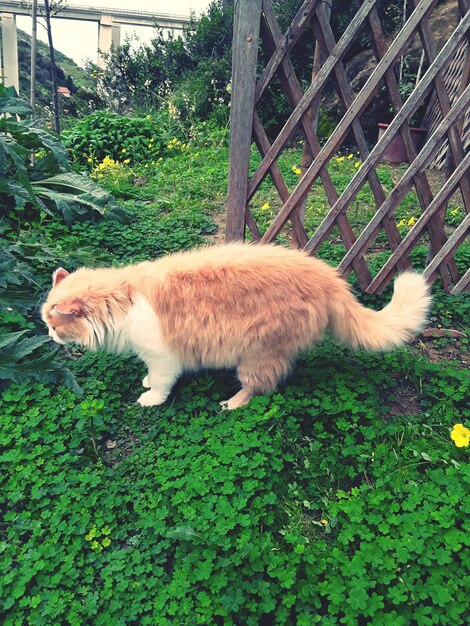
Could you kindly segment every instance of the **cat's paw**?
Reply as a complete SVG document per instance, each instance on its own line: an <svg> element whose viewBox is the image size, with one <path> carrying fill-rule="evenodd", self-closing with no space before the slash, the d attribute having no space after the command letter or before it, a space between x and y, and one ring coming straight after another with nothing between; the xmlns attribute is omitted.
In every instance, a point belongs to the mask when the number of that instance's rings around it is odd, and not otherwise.
<svg viewBox="0 0 470 626"><path fill-rule="evenodd" d="M239 406L231 402L231 399L230 399L223 401L219 402L219 404L221 408L222 411L227 410L232 410L236 408L239 408Z"/></svg>
<svg viewBox="0 0 470 626"><path fill-rule="evenodd" d="M142 381L142 383L143 387L148 388L152 387L151 386L149 381L149 377L147 374Z"/></svg>
<svg viewBox="0 0 470 626"><path fill-rule="evenodd" d="M154 406L162 404L166 401L167 396L165 396L157 392L151 390L144 393L138 398L137 403L143 406Z"/></svg>
<svg viewBox="0 0 470 626"><path fill-rule="evenodd" d="M233 410L241 407L246 405L250 400L253 397L254 393L251 389L244 387L239 392L229 399L219 403L223 410Z"/></svg>

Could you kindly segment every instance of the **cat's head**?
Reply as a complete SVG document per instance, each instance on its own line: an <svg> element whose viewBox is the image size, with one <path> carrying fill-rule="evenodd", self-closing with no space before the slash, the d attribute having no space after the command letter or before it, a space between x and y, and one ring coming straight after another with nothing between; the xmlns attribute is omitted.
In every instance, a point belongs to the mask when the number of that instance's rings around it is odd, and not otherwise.
<svg viewBox="0 0 470 626"><path fill-rule="evenodd" d="M74 274L70 274L64 268L59 268L53 274L52 279L53 285L46 301L42 306L41 311L42 317L49 330L49 334L55 342L63 345L72 342L90 346L92 328L87 315L86 302L78 295L77 280L73 280Z"/></svg>

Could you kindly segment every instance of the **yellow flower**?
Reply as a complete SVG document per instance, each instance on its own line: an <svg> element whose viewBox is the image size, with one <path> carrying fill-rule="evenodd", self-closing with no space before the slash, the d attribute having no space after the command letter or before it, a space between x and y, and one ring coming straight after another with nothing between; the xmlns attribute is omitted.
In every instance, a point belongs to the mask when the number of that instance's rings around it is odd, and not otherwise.
<svg viewBox="0 0 470 626"><path fill-rule="evenodd" d="M124 147L121 151L122 153L126 153L127 151Z"/></svg>
<svg viewBox="0 0 470 626"><path fill-rule="evenodd" d="M409 219L407 224L408 226L412 226L416 221L415 217L413 216L411 216L410 219Z"/></svg>
<svg viewBox="0 0 470 626"><path fill-rule="evenodd" d="M154 142L154 138L150 138L149 143L153 143Z"/></svg>
<svg viewBox="0 0 470 626"><path fill-rule="evenodd" d="M294 167L293 165L292 170L296 175L300 175L301 173L301 169L295 166Z"/></svg>
<svg viewBox="0 0 470 626"><path fill-rule="evenodd" d="M361 164L359 163L361 162L355 162L354 166L355 168L359 168Z"/></svg>
<svg viewBox="0 0 470 626"><path fill-rule="evenodd" d="M90 156L87 160L88 163L92 163L93 161L93 160Z"/></svg>
<svg viewBox="0 0 470 626"><path fill-rule="evenodd" d="M347 158L349 159L347 160L351 160L353 158L353 154L349 154Z"/></svg>
<svg viewBox="0 0 470 626"><path fill-rule="evenodd" d="M268 210L270 207L269 203L265 203L261 208L261 210Z"/></svg>
<svg viewBox="0 0 470 626"><path fill-rule="evenodd" d="M456 207L454 210L450 211L451 215L455 215L460 211L460 207Z"/></svg>
<svg viewBox="0 0 470 626"><path fill-rule="evenodd" d="M130 159L126 159L122 162L125 164L126 164L130 163Z"/></svg>
<svg viewBox="0 0 470 626"><path fill-rule="evenodd" d="M402 227L406 225L406 221L403 219L399 221L397 225L398 228Z"/></svg>
<svg viewBox="0 0 470 626"><path fill-rule="evenodd" d="M454 442L457 447L468 447L470 440L470 430L461 424L455 424L451 432L451 438Z"/></svg>
<svg viewBox="0 0 470 626"><path fill-rule="evenodd" d="M324 519L323 520L322 518L321 523L326 526L327 525L329 524L328 520Z"/></svg>
<svg viewBox="0 0 470 626"><path fill-rule="evenodd" d="M344 161L345 159L344 155L343 157L340 157L335 160L339 163L340 163Z"/></svg>

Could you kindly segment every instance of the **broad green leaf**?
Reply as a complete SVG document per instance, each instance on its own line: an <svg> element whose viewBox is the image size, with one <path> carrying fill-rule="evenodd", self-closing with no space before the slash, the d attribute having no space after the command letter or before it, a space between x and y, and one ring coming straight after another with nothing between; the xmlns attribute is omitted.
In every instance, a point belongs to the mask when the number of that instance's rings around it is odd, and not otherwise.
<svg viewBox="0 0 470 626"><path fill-rule="evenodd" d="M31 309L37 305L37 301L32 293L31 288L23 287L12 287L6 288L0 288L0 310L10 308L21 312L25 312Z"/></svg>
<svg viewBox="0 0 470 626"><path fill-rule="evenodd" d="M0 337L0 349L4 348L9 345L13 343L14 343L26 333L29 331L25 330L21 330L23 331L19 331L5 334L1 336Z"/></svg>
<svg viewBox="0 0 470 626"><path fill-rule="evenodd" d="M22 339L16 346L14 351L14 355L16 360L22 359L24 357L29 355L41 346L52 341L51 337L44 335L37 335Z"/></svg>
<svg viewBox="0 0 470 626"><path fill-rule="evenodd" d="M99 198L109 198L110 194L96 183L86 176L73 172L66 172L68 173L59 174L43 180L33 183L43 186L50 186L61 189L67 189L75 193L90 193Z"/></svg>
<svg viewBox="0 0 470 626"><path fill-rule="evenodd" d="M18 96L13 86L7 87L0 83L0 114L8 113L14 115L28 115L31 113L31 109L28 103L20 98Z"/></svg>

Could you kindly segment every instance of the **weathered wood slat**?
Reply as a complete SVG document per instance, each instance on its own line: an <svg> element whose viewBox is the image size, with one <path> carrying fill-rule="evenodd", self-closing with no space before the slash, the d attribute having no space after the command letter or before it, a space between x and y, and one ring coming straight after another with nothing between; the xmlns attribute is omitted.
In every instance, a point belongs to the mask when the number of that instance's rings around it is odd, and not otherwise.
<svg viewBox="0 0 470 626"><path fill-rule="evenodd" d="M446 238L444 227L444 221L446 207L444 203L440 212L436 214L429 226L429 231L431 243L430 256L444 245ZM435 61L437 54L431 33L428 16L425 16L421 21L418 28L423 44L423 48L430 65ZM443 77L443 69L436 74L434 82L443 117L450 111L451 105ZM448 136L451 148L451 153L454 159L454 163L460 163L464 156L464 151L457 129L457 125L449 127ZM416 179L417 183L416 187L422 209L424 212L432 199L432 192L424 173ZM454 282L458 281L458 270L454 260L450 258L447 267L443 265L439 267L445 290L448 290L450 286L448 270ZM470 206L466 199L470 198L470 182L464 176L461 180L461 187L465 205ZM416 6L418 0L412 0L413 5Z"/></svg>
<svg viewBox="0 0 470 626"><path fill-rule="evenodd" d="M382 289L387 283L397 266L397 261L402 254L412 249L420 238L424 235L426 226L440 210L442 206L449 200L461 180L467 173L470 167L470 152L454 171L450 177L445 183L427 209L419 218L397 248L387 260L372 282L369 286L369 290L374 293L380 293Z"/></svg>
<svg viewBox="0 0 470 626"><path fill-rule="evenodd" d="M315 9L320 0L306 0L298 11L285 35L277 42L276 49L270 58L256 86L255 95L255 103L257 103L281 63L288 53L294 46L304 29L306 24L308 24ZM273 13L271 4L268 0L264 0L262 9L265 14Z"/></svg>
<svg viewBox="0 0 470 626"><path fill-rule="evenodd" d="M319 42L315 40L315 44L311 79L311 83L315 81L324 59L323 51ZM311 116L311 127L316 138L318 127L318 123L320 114L321 98L320 93L312 102L309 112ZM305 141L303 145L301 163L300 167L301 173L301 178L312 162L314 157L308 141ZM304 225L307 212L307 197L306 195L294 210L299 216ZM302 243L298 240L293 239L291 244L295 247L302 248L307 242L308 238ZM331 5L327 5L327 12L329 16L331 12Z"/></svg>
<svg viewBox="0 0 470 626"><path fill-rule="evenodd" d="M302 91L289 58L284 58L279 68L283 87L291 105L295 108L302 98ZM261 31L268 52L272 52L272 47L279 44L281 40L281 34L271 6L267 1L263 4L266 33L263 28L263 19ZM312 157L316 156L321 149L312 127L313 123L313 110L308 108L300 121L305 135L306 144ZM341 216L337 222L344 245L348 250L356 238L349 222L346 216ZM323 183L324 189L331 206L336 202L338 195L328 171L325 166L319 173ZM362 286L370 283L371 276L364 259L355 259L353 267ZM296 207L289 217L294 224L302 221ZM303 248L307 241L305 230L303 227L301 237L296 239ZM299 229L298 224L295 233ZM302 202L306 201L305 197Z"/></svg>
<svg viewBox="0 0 470 626"><path fill-rule="evenodd" d="M396 132L413 108L417 101L421 100L430 87L437 72L448 60L465 34L470 24L470 13L459 25L440 52L434 64L426 72L419 84L392 121L382 137L374 147L350 183L341 195L338 201L323 221L308 243L307 249L312 252L321 244L330 231L338 214L347 208L365 182L368 171L378 163L390 139ZM277 224L273 222L269 236L277 234L280 222L290 210L290 204L296 200L295 194L302 195L303 189L296 188L292 193L290 202L285 205L277 217ZM419 169L412 163L413 174ZM423 147L417 157L422 159ZM446 124L445 133L451 124ZM442 138L441 132L438 137ZM310 169L314 167L314 163Z"/></svg>
<svg viewBox="0 0 470 626"><path fill-rule="evenodd" d="M259 230L256 222L248 208L247 207L245 217L246 221L246 225L247 225L253 237L256 242L259 242L262 236L261 232Z"/></svg>
<svg viewBox="0 0 470 626"><path fill-rule="evenodd" d="M290 104L294 108L298 105L303 96L301 87L296 77L294 68L289 58L284 58L280 68L281 72L281 80L285 92ZM313 114L311 109L307 109L300 120L301 127L305 135L306 142L314 158L321 149L315 134L312 129ZM281 35L280 31L274 16L274 12L267 1L265 6L264 15L266 22L266 28L272 38L272 44L266 40L266 44L269 52L273 45L278 45ZM320 169L320 175L328 199L331 206L335 203L338 197L336 190L326 167ZM249 199L253 195L249 190Z"/></svg>
<svg viewBox="0 0 470 626"><path fill-rule="evenodd" d="M424 48L429 64L433 63L437 55L436 48L433 40L428 18L426 17L421 22L419 26ZM445 83L442 70L436 76L434 82L442 116L445 117L450 110L451 104ZM457 126L449 127L448 138L454 164L457 165L461 162L465 155L465 151L459 134ZM462 197L465 206L468 212L470 212L470 180L465 176L460 182ZM464 3L468 12L470 3L466 0ZM417 0L412 0L415 5Z"/></svg>
<svg viewBox="0 0 470 626"><path fill-rule="evenodd" d="M351 249L342 260L339 266L343 272L350 265L355 254L360 254L364 252L373 238L373 233L376 228L380 228L380 224L382 217L386 214L402 200L411 188L416 171L425 167L427 162L431 159L436 148L452 123L454 123L463 112L470 102L470 87L468 87L451 110L448 117L444 119L431 137L426 142L415 160L408 169L364 230L359 236Z"/></svg>
<svg viewBox="0 0 470 626"><path fill-rule="evenodd" d="M468 135L468 116L465 109L470 105L470 88L463 78L461 95L447 77L449 71L468 78L470 65L466 56L458 52L470 28L470 0L457 0L462 19L437 56L428 18L438 0L410 0L414 10L388 49L377 12L375 0L355 0L359 7L356 14L337 44L334 39L323 0L305 0L284 36L280 31L270 0L239 0L236 7L231 124L231 147L242 144L246 175L244 187L235 182L241 170L234 159L230 163L230 184L236 195L229 194L234 215L237 204L238 218L232 220L239 239L244 234L245 222L259 244L273 240L289 219L292 224L292 240L313 253L337 225L347 252L338 268L344 275L353 268L361 286L370 292L381 292L397 269L408 267L408 253L428 231L431 251L424 275L431 281L440 272L446 290L457 293L469 287L470 269L460 279L454 257L457 249L470 231L470 219L468 215L448 239L444 227L446 204L459 187L465 207L469 212L470 176L470 156L464 151L462 139ZM281 87L294 109L272 146L254 106L276 72L280 77ZM364 24L370 28L369 36L377 59L376 67L355 98L347 79L344 66L345 53L354 44ZM430 67L406 102L402 103L394 70L399 56L405 52L411 39L418 34ZM360 118L381 85L385 83L395 115L385 134L368 155ZM235 79L237 73L235 54L246 54L246 43L254 42L252 36L240 31L241 14L256 14L263 44L269 60L256 85L253 64L244 66L241 94L237 101ZM324 146L318 144L314 122L314 109L327 82L333 79L346 112ZM401 135L410 165L391 193L386 198L375 169L387 145L395 135ZM329 164L351 130L363 160L362 166L339 198L328 170ZM317 64L312 73L312 83L304 95L288 55L310 22L314 25ZM268 173L283 203L278 214L265 233L261 234L248 204ZM418 155L406 123L433 87L443 121L438 123L439 115L433 113L433 130ZM295 131L303 131L305 138L300 179L291 195L276 161ZM308 242L302 218L302 209L313 184L320 176L331 209ZM368 180L375 199L376 213L356 239L346 211ZM423 214L401 242L394 212L414 184ZM371 280L366 261L367 250L383 227L392 253L375 278ZM425 171L430 160L442 157L445 145L451 158L449 176L434 198ZM248 180L250 149L250 128L263 159L253 176ZM248 98L251 102L247 117L239 114ZM319 56L323 56L323 66L318 66ZM452 89L451 98L447 90L448 82Z"/></svg>
<svg viewBox="0 0 470 626"><path fill-rule="evenodd" d="M277 158L295 130L298 123L315 98L321 91L328 81L331 71L344 53L348 50L357 35L360 31L369 11L371 10L377 0L365 0L364 4L355 16L342 36L335 49L322 67L315 82L308 88L299 104L291 115L276 139L273 143L270 150L259 167L250 180L248 188L250 196L254 193L263 179L272 161Z"/></svg>
<svg viewBox="0 0 470 626"><path fill-rule="evenodd" d="M362 113L378 88L384 72L394 63L413 35L413 30L423 15L436 0L423 0L414 12L386 53L332 134L303 178L294 190L288 203L286 203L263 237L262 242L272 240L282 228L291 210L307 191L309 186L316 177L320 168L329 160L347 134L352 120ZM431 86L431 81L437 71L437 62L445 62L458 43L459 38L466 34L462 22L453 34L441 52L435 66L429 69L416 89L408 99L366 161L370 163L371 155L377 158L369 167L360 169L353 181L357 181L359 174L366 176L371 168L380 158L390 138L406 119L408 114L412 111L416 101L424 97ZM249 187L251 188L264 168L268 166L270 160L266 157L251 180ZM334 215L331 211L327 219ZM341 212L336 211L334 218ZM376 151L380 145L381 152Z"/></svg>
<svg viewBox="0 0 470 626"><path fill-rule="evenodd" d="M469 287L470 283L470 268L469 268L462 277L459 281L453 288L451 291L451 294L454 295L460 294L463 291L467 291Z"/></svg>
<svg viewBox="0 0 470 626"><path fill-rule="evenodd" d="M253 124L253 128L254 138L261 155L264 155L270 147L270 143L258 115L255 110ZM284 203L289 196L289 192L282 175L281 170L275 161L270 169L269 173L281 199ZM302 246L307 242L307 236L304 227L298 216L293 215L292 220L293 230ZM258 241L262 238L255 222L256 230L253 233L251 220L248 222L249 217L253 218L247 206L247 224L254 237Z"/></svg>
<svg viewBox="0 0 470 626"><path fill-rule="evenodd" d="M470 214L467 214L464 219L448 239L443 247L431 261L424 271L423 276L428 282L432 282L441 264L446 262L454 253L457 248L468 235L470 228Z"/></svg>
<svg viewBox="0 0 470 626"><path fill-rule="evenodd" d="M236 6L234 22L234 43L232 55L232 83L233 95L231 105L230 121L231 135L228 183L228 195L226 207L226 241L243 240L245 232L245 216L251 140L251 131L253 115L260 18L262 0L250 0L250 3L238 2Z"/></svg>
<svg viewBox="0 0 470 626"><path fill-rule="evenodd" d="M330 26L325 7L321 5L317 11L317 17L314 21L314 29L317 40L321 42L325 50L330 54L335 44L334 36ZM354 99L354 95L351 88L342 61L336 65L334 70L339 94L346 110L350 107ZM367 158L369 151L363 130L360 121L356 117L351 126L362 160ZM368 172L368 180L378 209L385 199L385 194L375 169ZM400 235L395 221L385 218L383 224L390 245L393 251L400 242ZM370 277L370 273L359 275L354 267L361 288L365 289L368 283L366 282ZM400 269L409 269L410 263L406 257L400 260ZM344 211L336 220L341 233L341 216L345 215Z"/></svg>
<svg viewBox="0 0 470 626"><path fill-rule="evenodd" d="M369 23L371 27L374 51L378 60L384 55L386 47L379 19L375 7L369 16ZM425 173L417 172L415 178L415 184L420 206L423 212L433 199L433 195ZM403 105L394 71L390 67L385 74L385 81L394 112L398 113ZM408 162L411 163L415 158L417 153L411 137L411 133L408 124L403 124L399 130L404 147ZM430 230L431 248L437 250L443 245L446 239L443 227L437 222L431 225ZM446 287L450 287L450 280L445 268L441 268L443 282ZM384 228L387 233L386 226L392 219L385 217L383 223ZM454 277L457 270L454 263L451 268ZM399 237L398 229L394 221L396 231L394 235ZM401 263L397 269L405 269ZM427 20L426 14L420 23ZM390 141L394 141L394 137L390 137ZM417 7L417 1L413 5ZM416 107L421 105L417 102Z"/></svg>

